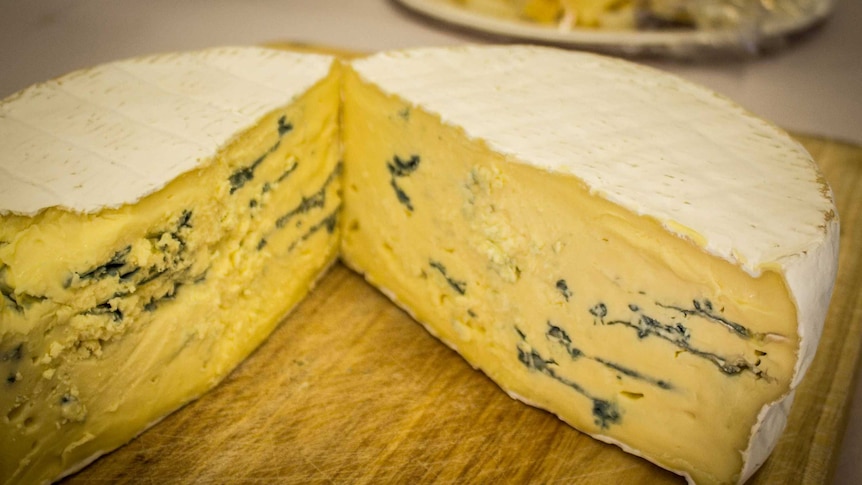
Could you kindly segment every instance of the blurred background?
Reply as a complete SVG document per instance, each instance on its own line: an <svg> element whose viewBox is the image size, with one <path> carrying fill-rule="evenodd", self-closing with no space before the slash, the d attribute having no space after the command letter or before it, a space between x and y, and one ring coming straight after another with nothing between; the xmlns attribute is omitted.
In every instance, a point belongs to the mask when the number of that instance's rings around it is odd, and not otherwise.
<svg viewBox="0 0 862 485"><path fill-rule="evenodd" d="M251 44L274 41L299 41L364 51L479 42L510 41L461 27L456 28L414 13L392 0L183 0L154 0L139 2L122 0L42 1L4 0L0 8L0 97L31 84L76 69L115 59L155 52L195 49L227 44ZM712 60L647 58L639 60L705 85L737 101L750 110L790 130L862 143L862 22L862 3L857 0L835 0L834 11L825 23L788 41L786 46L764 55L736 55Z"/></svg>

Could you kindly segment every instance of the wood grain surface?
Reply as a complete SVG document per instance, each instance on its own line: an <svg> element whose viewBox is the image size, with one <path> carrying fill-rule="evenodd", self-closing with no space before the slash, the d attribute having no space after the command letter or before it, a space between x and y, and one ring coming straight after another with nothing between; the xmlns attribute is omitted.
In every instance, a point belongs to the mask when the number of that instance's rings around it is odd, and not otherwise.
<svg viewBox="0 0 862 485"><path fill-rule="evenodd" d="M190 483L544 483L683 483L682 479L618 449L589 438L542 411L513 400L355 274L338 263L316 289L251 357L211 392L173 414L120 449L104 457L65 481L69 483L114 482ZM755 483L824 483L828 480L836 462L862 343L862 250L862 148L812 137L798 136L821 165L835 192L842 224L840 267L832 304L816 360L799 389L789 425L774 454L751 481Z"/></svg>

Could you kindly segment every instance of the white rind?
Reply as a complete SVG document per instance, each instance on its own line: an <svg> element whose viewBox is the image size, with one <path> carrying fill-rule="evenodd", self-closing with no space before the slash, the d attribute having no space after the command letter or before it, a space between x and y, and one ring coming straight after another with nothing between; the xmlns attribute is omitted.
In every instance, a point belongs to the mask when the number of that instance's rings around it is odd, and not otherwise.
<svg viewBox="0 0 862 485"><path fill-rule="evenodd" d="M62 207L75 212L90 213L135 202L163 187L166 183L212 157L237 134L277 107L286 105L328 74L333 60L328 56L300 54L255 47L225 47L193 52L157 55L115 62L80 71L26 89L0 102L0 137L4 145L0 155L0 214L34 215L48 207Z"/></svg>
<svg viewBox="0 0 862 485"><path fill-rule="evenodd" d="M812 361L822 330L837 269L839 225L832 195L810 155L786 133L713 92L662 72L619 60L588 54L532 46L466 47L442 49L420 49L379 54L352 63L361 77L386 91L439 116L446 123L462 128L466 134L514 160L553 172L575 175L594 192L639 214L657 219L671 232L690 239L711 254L737 265L755 277L765 269L781 272L796 306L800 347L789 394L761 409L746 450L742 452L744 463L741 480L749 478L770 454L785 426L795 390ZM598 437L639 456L637 451L605 437ZM533 85L535 79L554 90Z"/></svg>
<svg viewBox="0 0 862 485"><path fill-rule="evenodd" d="M752 476L766 460L773 450L779 438L786 426L791 406L795 396L795 389L792 389L789 393L774 403L764 406L759 413L757 421L753 428L748 447L743 453L743 460L744 464L738 483L742 484Z"/></svg>
<svg viewBox="0 0 862 485"><path fill-rule="evenodd" d="M788 287L795 300L799 322L800 348L793 381L791 387L796 388L813 360L819 342L832 294L833 284L836 278L840 230L837 214L833 219L822 224L826 239L819 245L792 257L783 258L781 262Z"/></svg>

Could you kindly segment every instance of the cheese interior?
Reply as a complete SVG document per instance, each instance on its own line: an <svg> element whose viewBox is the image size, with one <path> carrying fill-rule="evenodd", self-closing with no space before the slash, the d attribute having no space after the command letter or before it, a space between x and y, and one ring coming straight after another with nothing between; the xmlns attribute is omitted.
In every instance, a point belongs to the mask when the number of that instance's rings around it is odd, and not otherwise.
<svg viewBox="0 0 862 485"><path fill-rule="evenodd" d="M723 260L707 254L693 242L671 235L653 219L638 216L591 193L577 178L547 172L506 158L424 111L376 89L350 71L345 82L343 139L345 164L342 258L513 396L551 411L577 428L606 440L621 442L664 467L688 473L698 482L736 482L760 407L787 394L799 344L795 306L780 274L768 270L756 278Z"/></svg>
<svg viewBox="0 0 862 485"><path fill-rule="evenodd" d="M5 380L0 400L4 430L0 446L0 476L15 484L51 480L122 444L155 421L214 386L269 334L282 317L301 299L338 254L338 225L340 164L338 142L339 77L331 74L286 108L271 112L196 170L183 174L163 189L134 204L93 214L78 214L52 207L33 218L11 215L0 218L0 314L1 322L0 373Z"/></svg>

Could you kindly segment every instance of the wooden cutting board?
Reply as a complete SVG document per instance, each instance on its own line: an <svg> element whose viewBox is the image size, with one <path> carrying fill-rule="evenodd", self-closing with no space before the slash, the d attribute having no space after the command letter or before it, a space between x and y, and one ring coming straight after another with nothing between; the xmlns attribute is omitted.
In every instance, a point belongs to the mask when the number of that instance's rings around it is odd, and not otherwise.
<svg viewBox="0 0 862 485"><path fill-rule="evenodd" d="M682 479L645 461L583 435L547 413L513 400L360 278L339 263L261 347L214 390L170 416L122 448L98 460L65 482L240 483L500 483L683 483ZM842 224L840 268L830 311L816 360L799 390L787 430L773 455L753 479L753 483L824 483L829 479L837 459L862 342L862 148L829 140L798 136L821 165L836 194Z"/></svg>

